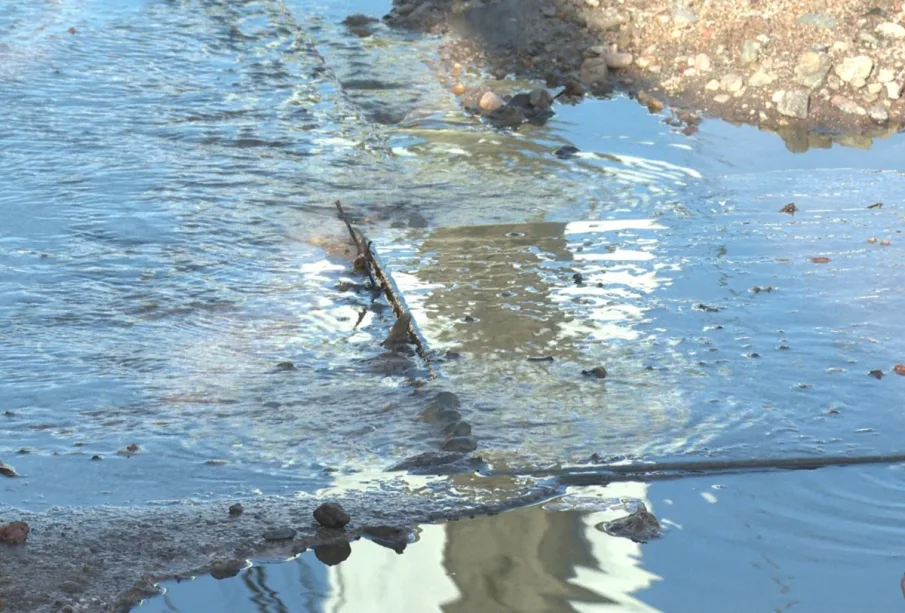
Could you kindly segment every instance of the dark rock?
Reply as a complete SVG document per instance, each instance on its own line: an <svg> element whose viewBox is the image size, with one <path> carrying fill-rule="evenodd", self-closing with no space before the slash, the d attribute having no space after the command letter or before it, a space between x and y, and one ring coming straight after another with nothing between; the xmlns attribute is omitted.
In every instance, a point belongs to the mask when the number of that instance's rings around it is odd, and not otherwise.
<svg viewBox="0 0 905 613"><path fill-rule="evenodd" d="M706 312L713 312L711 313L720 312L723 308L710 306L702 303L696 305L694 309L699 310Z"/></svg>
<svg viewBox="0 0 905 613"><path fill-rule="evenodd" d="M881 379L884 375L883 371L878 369L869 372L868 375L877 379Z"/></svg>
<svg viewBox="0 0 905 613"><path fill-rule="evenodd" d="M229 507L229 517L236 517L241 516L244 512L244 507L239 503L235 503Z"/></svg>
<svg viewBox="0 0 905 613"><path fill-rule="evenodd" d="M446 437L450 438L454 437L469 436L472 432L472 427L467 421L459 421L457 422L447 423L442 429L442 434Z"/></svg>
<svg viewBox="0 0 905 613"><path fill-rule="evenodd" d="M378 544L391 549L401 554L409 544L410 532L403 528L388 526L369 526L362 529L361 534L367 538Z"/></svg>
<svg viewBox="0 0 905 613"><path fill-rule="evenodd" d="M541 88L530 91L529 95L529 100L530 108L538 112L549 110L552 106L554 98L552 96L546 89Z"/></svg>
<svg viewBox="0 0 905 613"><path fill-rule="evenodd" d="M534 356L526 358L528 362L554 362L554 358L551 356Z"/></svg>
<svg viewBox="0 0 905 613"><path fill-rule="evenodd" d="M603 366L598 366L588 370L583 370L582 374L586 376L601 379L605 378L607 375L607 371Z"/></svg>
<svg viewBox="0 0 905 613"><path fill-rule="evenodd" d="M211 575L214 579L219 580L234 577L246 566L246 562L244 560L234 559L229 560L222 560L213 562L211 571Z"/></svg>
<svg viewBox="0 0 905 613"><path fill-rule="evenodd" d="M554 153L558 158L563 159L569 159L575 156L575 155L581 151L576 147L570 145L566 145L556 150Z"/></svg>
<svg viewBox="0 0 905 613"><path fill-rule="evenodd" d="M459 437L454 437L445 441L442 447L444 451L469 452L474 451L478 447L477 440L474 436L463 436Z"/></svg>
<svg viewBox="0 0 905 613"><path fill-rule="evenodd" d="M334 503L324 503L317 508L313 513L315 520L323 526L332 529L342 529L350 522L350 518L341 505Z"/></svg>
<svg viewBox="0 0 905 613"><path fill-rule="evenodd" d="M644 503L639 502L636 511L625 517L608 522L603 522L594 526L599 530L615 536L628 538L635 542L644 543L660 535L660 524L656 517L648 511Z"/></svg>
<svg viewBox="0 0 905 613"><path fill-rule="evenodd" d="M420 419L428 423L449 423L461 420L461 413L457 410L460 405L460 401L456 395L450 392L443 391L437 394L420 413Z"/></svg>
<svg viewBox="0 0 905 613"><path fill-rule="evenodd" d="M12 545L21 545L25 543L31 528L24 522L18 521L4 525L0 525L0 543Z"/></svg>
<svg viewBox="0 0 905 613"><path fill-rule="evenodd" d="M294 370L296 365L291 361L282 361L277 364L276 367L279 370Z"/></svg>
<svg viewBox="0 0 905 613"><path fill-rule="evenodd" d="M445 453L432 451L416 455L406 459L389 469L389 471L407 471L412 474L423 475L435 475L458 474L472 472L480 468L483 464L481 458L462 453Z"/></svg>
<svg viewBox="0 0 905 613"><path fill-rule="evenodd" d="M292 539L296 536L297 532L294 528L283 527L285 528L279 528L266 531L263 535L263 538L267 541L276 541Z"/></svg>
<svg viewBox="0 0 905 613"><path fill-rule="evenodd" d="M328 566L335 566L348 559L351 554L351 547L349 543L345 541L341 541L336 543L321 545L314 548L315 555L319 561Z"/></svg>
<svg viewBox="0 0 905 613"><path fill-rule="evenodd" d="M790 203L781 208L779 212L794 215L798 210L797 206L793 203Z"/></svg>
<svg viewBox="0 0 905 613"><path fill-rule="evenodd" d="M341 24L352 27L360 27L370 25L379 21L375 18L361 13L357 13L347 16L342 22Z"/></svg>
<svg viewBox="0 0 905 613"><path fill-rule="evenodd" d="M487 119L495 128L519 128L525 120L525 113L519 108L507 105L496 110L488 115Z"/></svg>
<svg viewBox="0 0 905 613"><path fill-rule="evenodd" d="M0 461L0 475L13 478L19 476L17 472L16 472L14 468Z"/></svg>
<svg viewBox="0 0 905 613"><path fill-rule="evenodd" d="M103 457L100 455L93 455L91 458L92 461L99 461L103 460Z"/></svg>
<svg viewBox="0 0 905 613"><path fill-rule="evenodd" d="M574 283L575 282L578 286L582 285L584 280L583 276L580 272L576 272L573 276Z"/></svg>
<svg viewBox="0 0 905 613"><path fill-rule="evenodd" d="M584 96L585 90L579 81L573 79L566 82L564 89L555 96L555 100L561 97L572 98L576 98Z"/></svg>
<svg viewBox="0 0 905 613"><path fill-rule="evenodd" d="M372 31L365 27L354 27L349 27L349 32L354 35L360 38L365 38L369 37L373 35Z"/></svg>
<svg viewBox="0 0 905 613"><path fill-rule="evenodd" d="M130 457L138 454L141 450L140 446L134 443L128 445L122 449L116 452L119 455Z"/></svg>

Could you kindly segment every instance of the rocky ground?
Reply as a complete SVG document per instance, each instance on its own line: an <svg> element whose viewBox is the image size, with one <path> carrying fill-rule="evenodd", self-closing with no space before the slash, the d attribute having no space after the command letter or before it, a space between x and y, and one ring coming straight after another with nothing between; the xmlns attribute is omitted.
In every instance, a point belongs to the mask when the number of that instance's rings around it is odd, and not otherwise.
<svg viewBox="0 0 905 613"><path fill-rule="evenodd" d="M486 70L497 77L512 75L544 78L550 88L579 83L592 93L606 93L614 87L624 89L658 112L665 103L677 108L773 129L799 129L868 134L890 133L905 123L905 13L899 0L582 0L394 0L394 7L384 20L391 25L447 35L442 54L450 63L454 92L471 91L476 83L468 83L469 69Z"/></svg>

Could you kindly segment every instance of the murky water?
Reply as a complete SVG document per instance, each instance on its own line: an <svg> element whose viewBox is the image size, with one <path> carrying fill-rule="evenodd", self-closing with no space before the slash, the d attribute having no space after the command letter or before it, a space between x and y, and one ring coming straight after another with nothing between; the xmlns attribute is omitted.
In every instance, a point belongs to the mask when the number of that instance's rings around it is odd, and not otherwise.
<svg viewBox="0 0 905 613"><path fill-rule="evenodd" d="M355 287L345 234L331 203L340 198L386 259L432 349L462 355L440 363L443 388L455 390L485 458L515 469L579 461L591 456L742 457L902 451L904 379L892 372L905 359L903 229L905 146L900 138L878 141L868 151L839 147L792 155L777 136L708 121L690 138L627 99L562 106L548 124L502 134L465 115L436 75L435 42L374 25L363 39L339 23L346 14L362 10L378 17L387 7L367 1L81 1L19 3L0 13L0 212L0 456L26 477L1 483L0 506L44 510L54 505L137 505L323 490L360 470L375 471L440 444L437 428L416 419L425 401L403 376L386 376L366 365L394 319L388 307ZM694 610L754 593L749 574L774 581L777 601L750 599L754 611L794 601L829 610L843 602L817 590L815 580L840 564L884 580L850 582L853 601L884 610L879 585L896 587L903 533L894 523L904 476L897 469L846 470L795 476L739 476L717 506L699 506L694 483L657 485L683 525L701 521L696 534L673 529L658 544L623 552L624 595L646 590L640 601L617 597L625 610L669 610L717 585L688 574L687 555L712 547L742 564L725 579L726 600L687 601ZM292 590L320 603L339 597L337 571L320 569L307 553L296 566L254 567L243 582L282 581L254 597L272 604ZM623 548L601 532L579 537L588 518L531 509L511 516L573 533L561 553L533 553L542 567L561 554L585 570L583 547ZM456 600L439 552L470 539L452 533L462 525L434 526L386 571L395 577L424 571L428 557ZM604 602L615 588L570 587L568 570L549 571L555 603ZM795 570L751 562L758 534L795 560ZM359 543L341 570L365 557L372 569L384 551ZM790 574L800 581L789 601L779 595ZM564 161L552 152L568 143L582 152ZM605 381L581 375L599 364L609 371ZM116 454L131 442L142 447L132 458ZM777 211L791 201L800 209L793 217ZM509 601L504 610L544 610ZM301 593L287 577L308 577ZM838 543L830 556L816 541ZM480 527L523 520L495 518Z"/></svg>

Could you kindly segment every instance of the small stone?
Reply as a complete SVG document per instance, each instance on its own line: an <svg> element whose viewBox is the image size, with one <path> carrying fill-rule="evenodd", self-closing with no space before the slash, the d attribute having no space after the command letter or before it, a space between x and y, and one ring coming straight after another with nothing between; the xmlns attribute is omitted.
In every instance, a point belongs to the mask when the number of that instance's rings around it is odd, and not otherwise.
<svg viewBox="0 0 905 613"><path fill-rule="evenodd" d="M880 24L875 28L875 32L883 38L892 39L900 39L905 38L905 27L897 23L891 22L886 22L881 24Z"/></svg>
<svg viewBox="0 0 905 613"><path fill-rule="evenodd" d="M887 68L883 68L878 71L877 76L877 81L882 84L887 83L891 81L895 78L895 71Z"/></svg>
<svg viewBox="0 0 905 613"><path fill-rule="evenodd" d="M834 68L835 73L845 82L847 83L858 77L864 79L868 78L873 67L873 60L869 56L863 55L858 56L850 56L845 58L841 64L837 64Z"/></svg>
<svg viewBox="0 0 905 613"><path fill-rule="evenodd" d="M233 559L231 560L224 560L212 562L211 576L216 580L220 580L237 576L240 570L241 570L246 566L246 562L243 560Z"/></svg>
<svg viewBox="0 0 905 613"><path fill-rule="evenodd" d="M608 373L605 367L601 366L597 366L589 370L583 370L582 375L595 378L602 379L606 377Z"/></svg>
<svg viewBox="0 0 905 613"><path fill-rule="evenodd" d="M708 72L711 70L712 64L711 60L707 54L701 53L696 55L694 59L693 66L694 69L700 72Z"/></svg>
<svg viewBox="0 0 905 613"><path fill-rule="evenodd" d="M888 98L894 100L898 100L901 96L903 88L903 84L893 81L885 84Z"/></svg>
<svg viewBox="0 0 905 613"><path fill-rule="evenodd" d="M879 83L872 83L867 86L868 92L873 95L879 94L883 89L883 84Z"/></svg>
<svg viewBox="0 0 905 613"><path fill-rule="evenodd" d="M361 27L378 22L378 19L361 13L358 13L347 16L342 22L343 25L354 27Z"/></svg>
<svg viewBox="0 0 905 613"><path fill-rule="evenodd" d="M891 243L889 239L884 239L880 241L880 245L883 246L889 246Z"/></svg>
<svg viewBox="0 0 905 613"><path fill-rule="evenodd" d="M719 94L714 97L714 101L720 104L723 104L729 101L732 97L727 94Z"/></svg>
<svg viewBox="0 0 905 613"><path fill-rule="evenodd" d="M868 32L860 32L858 35L858 40L869 45L875 46L879 45L879 40Z"/></svg>
<svg viewBox="0 0 905 613"><path fill-rule="evenodd" d="M554 153L555 156L561 159L569 159L573 157L580 152L578 148L570 145L566 145L556 150Z"/></svg>
<svg viewBox="0 0 905 613"><path fill-rule="evenodd" d="M752 87L762 87L771 84L776 78L776 76L762 70L758 70L749 78L748 85Z"/></svg>
<svg viewBox="0 0 905 613"><path fill-rule="evenodd" d="M605 84L608 79L608 67L605 58L597 57L592 57L584 60L581 66L580 75L581 81L586 84Z"/></svg>
<svg viewBox="0 0 905 613"><path fill-rule="evenodd" d="M457 95L461 95L465 93L466 89L464 85L460 83L456 83L450 90L453 94Z"/></svg>
<svg viewBox="0 0 905 613"><path fill-rule="evenodd" d="M875 122L879 124L884 124L888 122L889 117L887 109L881 104L874 104L867 111L870 118Z"/></svg>
<svg viewBox="0 0 905 613"><path fill-rule="evenodd" d="M472 431L472 427L468 422L462 421L450 423L444 426L441 431L443 435L448 438L463 437L471 435Z"/></svg>
<svg viewBox="0 0 905 613"><path fill-rule="evenodd" d="M295 364L291 361L280 361L276 366L277 369L286 371L295 369Z"/></svg>
<svg viewBox="0 0 905 613"><path fill-rule="evenodd" d="M866 110L853 101L841 95L837 94L830 99L830 103L841 111L847 114L862 115L866 115Z"/></svg>
<svg viewBox="0 0 905 613"><path fill-rule="evenodd" d="M350 517L338 503L324 503L317 508L313 513L314 517L318 523L327 528L334 529L343 529L350 521Z"/></svg>
<svg viewBox="0 0 905 613"><path fill-rule="evenodd" d="M600 0L585 0L585 4L590 7L594 8L598 8L600 5Z"/></svg>
<svg viewBox="0 0 905 613"><path fill-rule="evenodd" d="M443 451L458 452L468 452L475 451L478 446L477 439L473 436L458 436L447 439L442 446Z"/></svg>
<svg viewBox="0 0 905 613"><path fill-rule="evenodd" d="M116 453L119 455L129 457L136 455L140 453L141 449L139 445L132 443L121 449Z"/></svg>
<svg viewBox="0 0 905 613"><path fill-rule="evenodd" d="M688 26L697 22L698 18L695 12L689 7L678 5L678 3L674 3L672 9L672 19L674 24L680 27Z"/></svg>
<svg viewBox="0 0 905 613"><path fill-rule="evenodd" d="M488 91L483 94L480 99L478 104L480 109L485 112L492 112L498 109L504 105L503 99L497 94L491 91Z"/></svg>
<svg viewBox="0 0 905 613"><path fill-rule="evenodd" d="M24 522L19 521L0 526L0 543L12 545L21 545L25 543L31 528Z"/></svg>
<svg viewBox="0 0 905 613"><path fill-rule="evenodd" d="M883 371L878 369L874 369L876 370L872 370L867 374L870 376L877 379L882 379L884 375Z"/></svg>
<svg viewBox="0 0 905 613"><path fill-rule="evenodd" d="M237 517L241 516L244 512L244 507L239 503L235 503L229 507L228 513L230 517Z"/></svg>
<svg viewBox="0 0 905 613"><path fill-rule="evenodd" d="M103 459L104 458L100 455L93 455L91 458L92 461L102 461Z"/></svg>
<svg viewBox="0 0 905 613"><path fill-rule="evenodd" d="M794 69L795 79L796 83L811 90L818 88L823 82L831 67L831 62L826 54L810 51L801 55Z"/></svg>
<svg viewBox="0 0 905 613"><path fill-rule="evenodd" d="M719 90L720 86L720 82L716 79L712 79L705 85L705 89L708 91L714 91Z"/></svg>
<svg viewBox="0 0 905 613"><path fill-rule="evenodd" d="M781 115L801 119L806 119L809 113L810 95L805 90L789 90L781 93L777 102L774 94L774 100L777 104L777 110Z"/></svg>
<svg viewBox="0 0 905 613"><path fill-rule="evenodd" d="M657 113L661 112L664 108L664 103L659 100L655 98L649 98L647 101L647 107L651 113Z"/></svg>
<svg viewBox="0 0 905 613"><path fill-rule="evenodd" d="M287 527L279 528L266 531L263 535L263 538L267 541L276 541L293 539L297 533L295 529Z"/></svg>
<svg viewBox="0 0 905 613"><path fill-rule="evenodd" d="M409 543L410 533L407 529L390 526L369 526L362 529L362 535L376 543L389 548L401 554Z"/></svg>
<svg viewBox="0 0 905 613"><path fill-rule="evenodd" d="M740 55L740 61L743 66L751 65L759 59L761 45L757 41L746 40L741 44Z"/></svg>
<svg viewBox="0 0 905 613"><path fill-rule="evenodd" d="M878 239L874 237L871 237L867 239L867 242L870 244L876 244L878 241Z"/></svg>
<svg viewBox="0 0 905 613"><path fill-rule="evenodd" d="M604 57L607 67L611 69L622 69L631 65L633 61L633 56L631 53L617 52L606 53Z"/></svg>
<svg viewBox="0 0 905 613"><path fill-rule="evenodd" d="M14 468L0 461L0 475L8 477L19 477L18 473L16 472Z"/></svg>
<svg viewBox="0 0 905 613"><path fill-rule="evenodd" d="M534 111L545 111L551 108L553 103L553 97L549 92L549 91L543 88L533 89L529 94L529 103Z"/></svg>
<svg viewBox="0 0 905 613"><path fill-rule="evenodd" d="M795 23L799 25L805 25L817 28L828 29L836 28L836 20L825 14L812 12L801 16L796 19Z"/></svg>
<svg viewBox="0 0 905 613"><path fill-rule="evenodd" d="M720 79L720 84L721 88L730 93L738 93L744 86L744 78L740 75L736 73L729 73Z"/></svg>
<svg viewBox="0 0 905 613"><path fill-rule="evenodd" d="M863 89L866 85L866 80L860 77L856 77L850 81L850 86L854 89Z"/></svg>
<svg viewBox="0 0 905 613"><path fill-rule="evenodd" d="M552 5L546 5L540 10L545 17L552 18L556 16L558 11L556 7Z"/></svg>

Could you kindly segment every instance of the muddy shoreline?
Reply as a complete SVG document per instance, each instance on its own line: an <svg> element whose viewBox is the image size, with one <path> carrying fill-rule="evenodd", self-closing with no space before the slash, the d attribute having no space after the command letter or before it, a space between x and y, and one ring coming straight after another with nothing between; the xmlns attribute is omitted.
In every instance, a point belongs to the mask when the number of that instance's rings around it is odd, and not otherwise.
<svg viewBox="0 0 905 613"><path fill-rule="evenodd" d="M327 496L266 497L240 501L245 510L238 517L229 513L234 500L195 504L181 501L164 506L135 508L97 507L85 509L59 507L44 514L0 506L0 523L25 520L32 529L25 546L1 545L4 560L0 573L0 598L4 613L116 613L130 611L135 604L160 592L156 586L163 581L176 580L214 571L216 578L233 577L252 557L288 558L306 550L345 543L364 537L399 551L418 525L493 514L545 501L560 493L561 488L549 484L510 488L511 497L492 494L490 485L477 486L494 498L474 501L445 493L446 487L416 492L395 482L383 482L377 487ZM311 513L323 501L339 502L353 519L345 530L331 530L318 526ZM267 541L264 533L285 528L296 530L295 538ZM469 475L456 477L459 487L470 482ZM325 551L327 561L337 552Z"/></svg>
<svg viewBox="0 0 905 613"><path fill-rule="evenodd" d="M440 53L450 65L460 64L465 69L452 71L451 79L466 90L480 85L479 70L501 78L507 75L545 80L552 89L578 80L592 94L606 94L615 88L629 93L658 113L666 103L685 125L695 125L682 114L703 115L780 132L792 151L832 144L831 135L846 135L851 146L869 146L869 139L897 133L905 123L905 16L900 2L870 2L810 3L777 0L730 3L653 0L394 0L394 7L384 20L392 26L444 35Z"/></svg>

